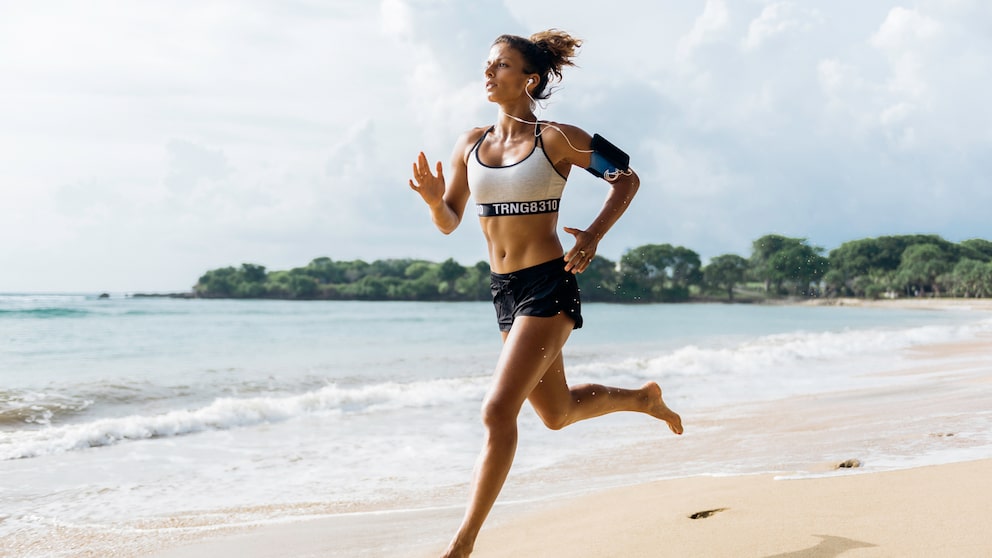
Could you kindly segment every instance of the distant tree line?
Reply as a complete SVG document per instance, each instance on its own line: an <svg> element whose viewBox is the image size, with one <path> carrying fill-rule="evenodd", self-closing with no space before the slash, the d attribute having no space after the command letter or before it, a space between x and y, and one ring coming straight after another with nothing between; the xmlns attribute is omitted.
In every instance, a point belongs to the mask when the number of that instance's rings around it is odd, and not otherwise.
<svg viewBox="0 0 992 558"><path fill-rule="evenodd" d="M826 255L823 248L808 244L807 239L768 234L754 241L749 259L732 253L714 257L703 267L699 254L687 248L668 244L650 244L629 250L616 262L597 255L579 279L584 300L612 302L677 302L693 300L752 300L773 297L910 297L929 296L992 297L992 242L978 238L954 244L936 235L887 236L846 242ZM484 260L466 268L451 258L441 263L411 259L334 261L322 256L305 266L283 271L267 271L264 266L249 263L207 271L196 283L193 294L200 297L355 300L489 301L489 265Z"/></svg>

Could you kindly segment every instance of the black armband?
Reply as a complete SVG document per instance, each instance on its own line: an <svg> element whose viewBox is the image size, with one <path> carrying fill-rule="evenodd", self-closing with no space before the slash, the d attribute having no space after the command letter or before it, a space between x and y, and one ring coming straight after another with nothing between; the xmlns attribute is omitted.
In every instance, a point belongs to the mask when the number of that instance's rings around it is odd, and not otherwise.
<svg viewBox="0 0 992 558"><path fill-rule="evenodd" d="M590 146L593 151L590 158L590 166L585 169L599 178L610 177L614 179L620 174L625 174L629 173L629 155L598 134L594 134Z"/></svg>

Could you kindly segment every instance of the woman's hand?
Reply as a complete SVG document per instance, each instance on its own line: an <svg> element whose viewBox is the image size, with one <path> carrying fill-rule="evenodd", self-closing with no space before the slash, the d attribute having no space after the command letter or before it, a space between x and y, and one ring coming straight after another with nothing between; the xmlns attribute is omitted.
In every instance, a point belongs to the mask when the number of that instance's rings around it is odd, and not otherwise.
<svg viewBox="0 0 992 558"><path fill-rule="evenodd" d="M409 182L410 188L419 194L425 202L433 209L443 203L443 197L445 193L445 181L442 170L442 165L439 160L436 164L436 176L431 172L429 164L425 155L422 151L418 156L418 160L413 165L413 178Z"/></svg>
<svg viewBox="0 0 992 558"><path fill-rule="evenodd" d="M598 245L598 239L595 235L583 230L569 227L564 227L565 232L575 237L575 243L571 250L565 256L566 263L565 270L574 273L581 273L586 270L595 255Z"/></svg>

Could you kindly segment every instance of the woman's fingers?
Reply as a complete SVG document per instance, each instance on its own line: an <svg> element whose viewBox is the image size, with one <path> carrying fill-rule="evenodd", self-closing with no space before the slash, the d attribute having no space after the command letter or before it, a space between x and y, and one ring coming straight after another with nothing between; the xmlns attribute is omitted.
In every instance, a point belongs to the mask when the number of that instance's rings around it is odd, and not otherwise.
<svg viewBox="0 0 992 558"><path fill-rule="evenodd" d="M436 167L436 176L431 172L429 163L425 155L422 151L418 156L417 161L413 165L413 175L419 185L422 186L426 183L436 178L443 181L442 165L440 161L437 162Z"/></svg>
<svg viewBox="0 0 992 558"><path fill-rule="evenodd" d="M441 161L436 162L436 176L432 171L426 156L423 152L420 152L415 163L412 166L413 178L409 180L409 184L410 188L420 194L424 201L431 205L443 198L445 187Z"/></svg>
<svg viewBox="0 0 992 558"><path fill-rule="evenodd" d="M415 186L412 179L411 181L411 186L422 187L432 177L426 157L422 151L418 156L417 161L412 166L413 178L417 181Z"/></svg>
<svg viewBox="0 0 992 558"><path fill-rule="evenodd" d="M581 273L588 267L595 255L596 249L596 244L589 241L587 233L583 230L570 227L563 227L565 232L575 237L575 243L572 248L566 255L567 264L565 270L575 273Z"/></svg>

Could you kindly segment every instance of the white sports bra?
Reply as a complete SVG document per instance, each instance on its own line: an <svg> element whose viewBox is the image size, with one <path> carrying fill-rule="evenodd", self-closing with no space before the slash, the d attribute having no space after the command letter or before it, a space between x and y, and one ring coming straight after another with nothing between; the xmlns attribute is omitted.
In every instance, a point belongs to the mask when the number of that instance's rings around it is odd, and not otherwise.
<svg viewBox="0 0 992 558"><path fill-rule="evenodd" d="M484 217L546 213L557 212L562 192L567 179L559 173L544 151L538 126L533 149L522 161L506 166L486 166L479 158L479 146L493 128L488 128L471 149L467 163L467 175L469 187L475 199L479 216Z"/></svg>

